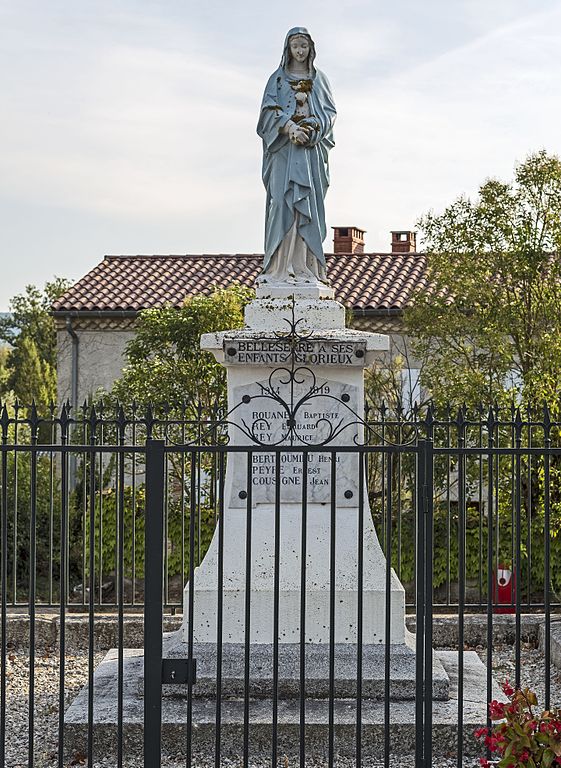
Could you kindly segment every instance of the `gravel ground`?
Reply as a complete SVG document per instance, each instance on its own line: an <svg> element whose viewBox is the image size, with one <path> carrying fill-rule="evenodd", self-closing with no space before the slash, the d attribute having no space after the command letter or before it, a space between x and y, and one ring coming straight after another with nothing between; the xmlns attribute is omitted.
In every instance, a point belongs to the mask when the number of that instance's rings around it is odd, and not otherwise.
<svg viewBox="0 0 561 768"><path fill-rule="evenodd" d="M36 657L35 675L35 768L53 768L57 767L59 658L47 652ZM28 656L20 652L10 652L7 659L6 768L25 768L29 766L27 749L29 676ZM544 658L542 653L526 644L522 650L521 676L523 685L530 685L536 692L541 705L544 700ZM88 661L86 653L66 656L65 709L70 704L87 680ZM493 673L496 680L514 679L514 652L512 646L498 646L493 651ZM551 670L552 705L561 702L561 672L554 666ZM185 759L167 756L162 759L162 768L178 768L185 765ZM415 761L400 757L391 763L396 768L413 768ZM77 755L65 763L65 768L87 765L84 756ZM454 759L445 759L433 762L434 768L452 768L458 764ZM93 768L115 768L114 758L94 762ZM220 763L225 768L238 768L240 761L224 758ZM338 768L355 768L355 761L339 759L337 763ZM141 761L125 760L124 768L141 768ZM252 768L270 768L270 762L251 762ZM296 763L280 759L279 768L292 768ZM475 768L480 762L466 759L463 768ZM364 764L370 768L376 768L384 764L368 760ZM325 761L309 762L310 768L325 766ZM477 648L480 657L486 662L486 649ZM96 654L95 665L100 662L105 653Z"/></svg>

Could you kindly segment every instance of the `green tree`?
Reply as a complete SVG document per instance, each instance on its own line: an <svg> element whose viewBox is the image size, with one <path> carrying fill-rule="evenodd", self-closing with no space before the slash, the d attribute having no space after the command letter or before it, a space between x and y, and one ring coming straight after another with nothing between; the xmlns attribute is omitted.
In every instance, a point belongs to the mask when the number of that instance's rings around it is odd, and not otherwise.
<svg viewBox="0 0 561 768"><path fill-rule="evenodd" d="M211 295L188 298L180 309L169 307L146 310L140 315L134 339L127 345L126 354L128 364L121 378L115 382L111 393L122 402L178 404L184 402L191 404L199 403L207 414L218 403L223 404L225 397L225 370L210 353L200 349L200 338L203 333L214 332L243 326L243 308L253 295L250 290L237 286L224 289L218 289Z"/></svg>
<svg viewBox="0 0 561 768"><path fill-rule="evenodd" d="M0 394L4 393L7 389L7 385L9 373L7 367L7 362L9 354L9 348L3 345L0 349Z"/></svg>
<svg viewBox="0 0 561 768"><path fill-rule="evenodd" d="M69 284L65 279L55 278L52 282L47 282L42 290L32 285L27 286L24 293L15 296L10 302L10 317L0 318L0 340L9 345L5 363L5 376L0 378L0 395L4 396L11 391L22 403L29 404L33 400L39 403L47 403L56 399L56 331L54 321L50 313L50 307L53 301L65 291Z"/></svg>
<svg viewBox="0 0 561 768"><path fill-rule="evenodd" d="M561 159L541 151L529 156L515 168L514 181L487 180L480 188L477 200L460 197L440 214L430 212L420 220L428 262L428 287L420 292L405 318L408 333L414 338L414 352L423 362L422 383L429 389L437 403L464 401L469 405L514 397L524 404L558 401L561 389Z"/></svg>

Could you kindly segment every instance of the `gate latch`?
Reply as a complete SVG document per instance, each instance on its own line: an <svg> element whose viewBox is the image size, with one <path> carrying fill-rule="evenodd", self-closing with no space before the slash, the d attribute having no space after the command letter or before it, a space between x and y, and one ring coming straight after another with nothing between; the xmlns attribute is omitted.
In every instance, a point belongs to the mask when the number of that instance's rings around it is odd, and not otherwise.
<svg viewBox="0 0 561 768"><path fill-rule="evenodd" d="M196 683L196 659L167 658L162 660L162 683L167 684L192 684Z"/></svg>

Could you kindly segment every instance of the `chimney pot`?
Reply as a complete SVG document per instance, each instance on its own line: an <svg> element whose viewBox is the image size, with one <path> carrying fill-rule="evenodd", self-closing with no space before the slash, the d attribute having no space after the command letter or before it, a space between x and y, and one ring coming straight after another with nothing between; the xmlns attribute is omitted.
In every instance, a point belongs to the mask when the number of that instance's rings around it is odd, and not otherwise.
<svg viewBox="0 0 561 768"><path fill-rule="evenodd" d="M366 230L352 226L346 227L331 227L334 231L334 253L363 253L365 244L364 237Z"/></svg>
<svg viewBox="0 0 561 768"><path fill-rule="evenodd" d="M416 252L416 231L400 230L398 231L392 231L391 250L392 253L405 253Z"/></svg>

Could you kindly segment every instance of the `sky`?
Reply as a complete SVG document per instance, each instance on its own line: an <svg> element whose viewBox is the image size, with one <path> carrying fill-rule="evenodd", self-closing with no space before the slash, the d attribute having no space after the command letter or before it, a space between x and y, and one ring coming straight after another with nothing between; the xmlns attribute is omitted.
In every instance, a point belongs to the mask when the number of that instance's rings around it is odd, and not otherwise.
<svg viewBox="0 0 561 768"><path fill-rule="evenodd" d="M391 229L414 229L420 216L432 209L439 211L461 194L472 196L487 177L511 178L514 165L539 148L561 155L561 44L561 0L300 0L296 4L257 0L0 0L0 311L8 309L10 298L30 283L40 285L55 276L78 279L109 253L249 253L262 251L265 196L260 176L262 151L255 129L264 84L278 65L286 32L293 26L307 25L316 43L316 65L329 76L338 110L334 148L330 155L331 186L326 201L327 227L354 225L366 229L367 251L388 251ZM324 248L331 251L331 229Z"/></svg>

